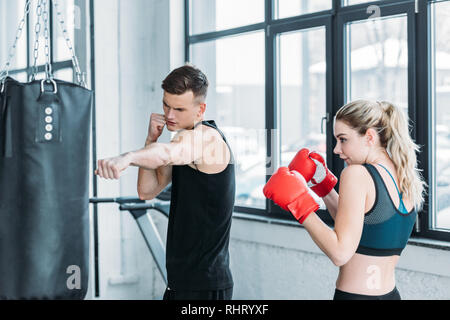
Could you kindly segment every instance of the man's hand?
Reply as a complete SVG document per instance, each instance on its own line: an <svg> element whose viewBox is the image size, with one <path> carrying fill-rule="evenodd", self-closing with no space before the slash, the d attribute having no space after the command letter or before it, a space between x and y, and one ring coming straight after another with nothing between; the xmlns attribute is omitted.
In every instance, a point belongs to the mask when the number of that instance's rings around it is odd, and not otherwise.
<svg viewBox="0 0 450 320"><path fill-rule="evenodd" d="M120 173L130 166L131 160L130 153L126 153L119 156L111 158L106 159L98 160L98 168L95 172L95 174L102 178L109 179L120 179Z"/></svg>
<svg viewBox="0 0 450 320"><path fill-rule="evenodd" d="M154 143L154 141L155 143L162 133L165 126L166 125L165 116L161 114L152 113L150 119L150 121L148 129L148 133L147 142Z"/></svg>

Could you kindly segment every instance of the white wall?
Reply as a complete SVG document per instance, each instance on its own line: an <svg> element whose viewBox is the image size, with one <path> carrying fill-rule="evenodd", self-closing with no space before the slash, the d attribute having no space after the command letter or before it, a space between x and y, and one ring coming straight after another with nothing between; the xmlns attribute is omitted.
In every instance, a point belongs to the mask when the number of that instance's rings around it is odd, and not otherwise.
<svg viewBox="0 0 450 320"><path fill-rule="evenodd" d="M339 269L318 249L305 229L295 225L252 221L235 218L232 227L231 256L232 270L235 281L234 299L319 299L327 300L332 299ZM429 248L413 245L407 245L401 256L396 272L397 287L403 299L450 299L450 251Z"/></svg>
<svg viewBox="0 0 450 320"><path fill-rule="evenodd" d="M162 97L161 82L170 70L184 63L183 0L94 0L95 5L97 141L97 155L99 159L114 156L124 152L142 147L145 140L150 112L162 112L161 101ZM232 273L235 281L234 299L332 299L338 270L314 244L305 230L295 225L271 223L233 218L230 248ZM161 299L165 287L135 222L127 213L119 213L117 205L99 205L99 221L100 299ZM400 261L397 272L397 285L403 299L450 299L450 251L408 245ZM137 170L131 167L119 181L98 180L98 197L137 196L136 189ZM151 212L165 242L167 221L156 212ZM166 132L160 141L168 141L169 136ZM88 298L94 298L92 290Z"/></svg>
<svg viewBox="0 0 450 320"><path fill-rule="evenodd" d="M166 0L95 0L96 97L97 155L98 159L110 157L132 150L143 148L151 112L162 112L162 97L161 82L169 72L171 67L179 58L175 53L171 55L169 50L171 35L169 25L170 3ZM159 298L154 292L162 290L157 282L161 280L136 224L132 217L126 212L119 212L117 204L100 204L99 209L99 233L100 293L101 299L140 299ZM98 197L136 196L137 168L129 168L119 181L98 180ZM169 134L162 135L161 141L168 141Z"/></svg>

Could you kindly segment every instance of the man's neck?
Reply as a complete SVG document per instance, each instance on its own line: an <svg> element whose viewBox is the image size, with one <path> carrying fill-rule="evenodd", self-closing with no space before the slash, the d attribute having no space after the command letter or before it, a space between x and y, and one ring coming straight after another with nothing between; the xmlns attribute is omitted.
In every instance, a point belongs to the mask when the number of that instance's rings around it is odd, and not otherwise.
<svg viewBox="0 0 450 320"><path fill-rule="evenodd" d="M194 124L192 128L189 129L193 129L197 126L204 121L203 118L202 119L195 121L194 120Z"/></svg>

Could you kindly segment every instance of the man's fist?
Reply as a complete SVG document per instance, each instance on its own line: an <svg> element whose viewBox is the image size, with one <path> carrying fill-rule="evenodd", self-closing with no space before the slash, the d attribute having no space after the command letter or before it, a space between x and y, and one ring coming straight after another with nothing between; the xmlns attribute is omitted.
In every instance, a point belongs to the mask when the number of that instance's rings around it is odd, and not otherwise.
<svg viewBox="0 0 450 320"><path fill-rule="evenodd" d="M95 169L95 174L102 178L109 179L120 179L120 173L130 166L131 161L130 157L130 153L126 153L117 157L106 159L98 160L98 167L96 171Z"/></svg>
<svg viewBox="0 0 450 320"><path fill-rule="evenodd" d="M309 214L318 210L319 206L315 201L313 197L309 194L306 182L302 175L295 171L291 171L286 167L280 167L274 175L269 180L262 190L266 198L273 200L278 205L286 211L290 211L297 220L302 224Z"/></svg>
<svg viewBox="0 0 450 320"><path fill-rule="evenodd" d="M166 124L165 116L161 114L152 113L150 118L150 122L149 124L147 141L152 143L157 141L158 137L159 138L163 131L164 127Z"/></svg>

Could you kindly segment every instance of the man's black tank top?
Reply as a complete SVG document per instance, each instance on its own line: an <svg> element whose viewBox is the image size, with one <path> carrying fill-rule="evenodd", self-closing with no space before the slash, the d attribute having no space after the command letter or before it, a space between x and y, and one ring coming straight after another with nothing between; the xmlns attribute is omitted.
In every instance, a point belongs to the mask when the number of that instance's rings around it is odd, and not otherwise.
<svg viewBox="0 0 450 320"><path fill-rule="evenodd" d="M200 122L217 130L227 144L230 151L230 161L228 165L222 172L215 174L207 174L194 169L188 165L173 166L172 175L171 203L169 217L166 250L166 262L168 281L168 287L173 290L215 290L233 287L233 281L229 265L229 242L231 223L235 197L235 171L233 155L224 135L217 127L213 120Z"/></svg>

